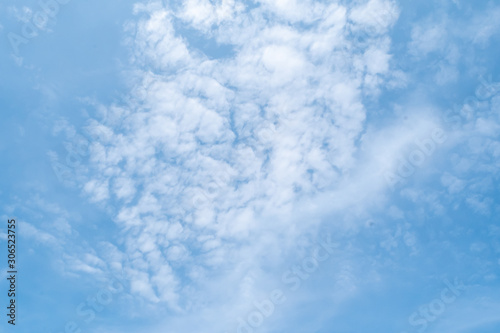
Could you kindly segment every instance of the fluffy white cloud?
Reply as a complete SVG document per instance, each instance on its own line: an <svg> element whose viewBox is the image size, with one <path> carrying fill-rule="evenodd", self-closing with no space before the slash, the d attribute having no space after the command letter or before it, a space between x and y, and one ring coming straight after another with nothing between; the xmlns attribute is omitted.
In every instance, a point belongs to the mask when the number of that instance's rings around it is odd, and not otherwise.
<svg viewBox="0 0 500 333"><path fill-rule="evenodd" d="M122 230L123 253L113 257L112 267L124 269L130 280L132 293L153 303L164 302L174 311L195 310L211 299L211 293L227 285L236 285L252 270L266 280L272 272L259 270L265 261L280 261L302 231L317 226L321 213L354 205L362 192L366 198L384 190L387 184L367 167L359 167L356 156L365 127L366 112L363 96L375 94L381 84L390 78L390 40L386 34L397 18L398 10L392 2L372 0L349 7L336 2L262 1L251 7L241 1L219 1L189 0L168 8L157 2L135 5L138 20L127 24L128 44L131 48L134 83L127 105L103 107L99 110L106 115L102 122L89 121L89 131L97 139L90 144L92 173L82 189L95 201L107 202L116 209L115 221ZM211 59L188 34L178 33L179 26L197 30L205 38L231 50L227 56ZM316 217L297 219L295 215L299 206L314 212L314 198L323 194ZM245 300L245 292L216 307L234 307L235 316ZM354 292L356 288L341 271L336 278ZM393 154L402 147L384 147L383 153ZM375 157L368 160L379 168ZM258 293L262 286L256 285L253 292ZM429 126L422 123L417 132Z"/></svg>

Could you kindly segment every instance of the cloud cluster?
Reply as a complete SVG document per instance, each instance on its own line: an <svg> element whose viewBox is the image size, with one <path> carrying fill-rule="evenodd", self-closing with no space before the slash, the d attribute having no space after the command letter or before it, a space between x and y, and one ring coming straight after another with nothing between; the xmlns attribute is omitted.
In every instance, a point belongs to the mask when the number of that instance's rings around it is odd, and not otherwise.
<svg viewBox="0 0 500 333"><path fill-rule="evenodd" d="M206 0L189 0L169 6L156 2L135 5L137 20L126 25L133 66L129 104L104 107L105 120L89 122L88 131L96 138L90 145L90 164L94 171L82 189L90 199L116 208L115 221L122 231L123 250L128 255L120 265L131 279L131 292L152 302L166 302L172 309L185 310L192 306L186 299L196 298L193 290L203 287L203 281L221 274L224 269L231 268L236 280L250 268L260 267L259 258L266 250L279 259L283 244L278 245L278 238L286 236L295 237L305 226L288 218L300 201L331 191L356 167L355 157L366 117L364 97L376 94L380 84L390 78L390 40L387 33L397 18L398 10L392 2L377 0L347 6L339 2L300 1L263 1L252 4L234 0L225 0L214 3ZM215 58L208 56L198 42L201 38L229 51L223 57Z"/></svg>

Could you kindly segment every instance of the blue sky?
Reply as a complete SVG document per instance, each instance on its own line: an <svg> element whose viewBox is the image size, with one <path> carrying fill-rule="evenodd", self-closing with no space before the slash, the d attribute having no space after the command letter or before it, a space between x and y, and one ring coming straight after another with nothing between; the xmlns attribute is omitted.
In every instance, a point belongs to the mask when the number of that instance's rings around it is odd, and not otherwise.
<svg viewBox="0 0 500 333"><path fill-rule="evenodd" d="M15 217L18 222L19 293L17 326L13 328L2 318L0 332L201 333L301 332L322 333L394 332L399 333L425 332L492 333L500 330L500 226L499 222L500 112L500 5L494 1L441 0L429 2L376 0L350 1L277 0L89 1L5 1L0 4L0 155L0 214L4 220ZM6 247L6 225L0 229L0 247ZM6 270L2 270L0 288L7 291Z"/></svg>

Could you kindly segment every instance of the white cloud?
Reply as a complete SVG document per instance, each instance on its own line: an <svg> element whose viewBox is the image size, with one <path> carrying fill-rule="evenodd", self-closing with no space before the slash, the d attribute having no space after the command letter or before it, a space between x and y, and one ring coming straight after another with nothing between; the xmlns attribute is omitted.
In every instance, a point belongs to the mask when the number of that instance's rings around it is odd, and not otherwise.
<svg viewBox="0 0 500 333"><path fill-rule="evenodd" d="M179 14L182 19L189 22L199 30L206 31L210 29L214 24L218 24L235 19L235 16L241 14L241 12L244 8L244 6L240 1L230 0L222 0L213 2L208 0L184 0L183 2L182 9Z"/></svg>
<svg viewBox="0 0 500 333"><path fill-rule="evenodd" d="M396 21L399 15L398 9L392 1L376 0L368 0L370 1L363 2L351 9L349 17L355 24L353 28L356 30L363 30L368 28L371 32L380 34L386 32Z"/></svg>
<svg viewBox="0 0 500 333"><path fill-rule="evenodd" d="M402 128L400 121L383 129L366 128L365 96L376 94L381 85L391 82L391 41L386 34L396 21L399 11L392 2L372 0L350 6L333 3L286 1L264 1L250 9L237 1L185 1L177 8L165 8L157 2L136 6L137 21L127 24L128 46L132 49L133 81L129 105L100 107L106 117L101 123L89 120L89 129L97 139L90 145L92 173L82 189L93 200L115 205L115 221L121 230L122 250L110 243L104 246L114 250L109 266L126 271L134 296L153 303L163 302L176 311L199 309L226 285L235 286L251 271L258 271L268 283L278 271L261 273L263 263L278 263L294 245L294 240L305 230L315 230L325 212L343 212L348 207L360 215L373 203L382 200L388 185L381 175L384 171L396 169L398 160L418 140L425 138L440 123L426 113L413 117ZM210 59L189 36L175 30L179 24L197 30L203 36L231 49L227 57ZM429 54L439 43L441 32L416 29L413 49ZM352 277L350 262L346 257L345 269L336 275L336 294L346 287L345 298L356 293L359 281ZM213 306L236 316L247 300L244 293ZM399 237L415 254L418 250L414 233L405 229ZM458 187L453 177L441 179L453 191ZM265 285L262 281L250 287L254 293L262 292ZM332 227L344 230L346 222L337 222ZM363 42L351 37L354 33L363 35Z"/></svg>
<svg viewBox="0 0 500 333"><path fill-rule="evenodd" d="M92 180L85 184L83 188L84 192L88 195L91 202L97 202L102 201L108 199L109 195L108 186L107 182L99 182L95 180Z"/></svg>
<svg viewBox="0 0 500 333"><path fill-rule="evenodd" d="M412 40L410 44L410 52L416 55L425 56L432 52L437 51L443 51L443 46L447 45L448 37L448 32L447 27L445 22L441 22L440 24L434 24L430 22L425 22L427 23L421 25L417 25L412 31Z"/></svg>

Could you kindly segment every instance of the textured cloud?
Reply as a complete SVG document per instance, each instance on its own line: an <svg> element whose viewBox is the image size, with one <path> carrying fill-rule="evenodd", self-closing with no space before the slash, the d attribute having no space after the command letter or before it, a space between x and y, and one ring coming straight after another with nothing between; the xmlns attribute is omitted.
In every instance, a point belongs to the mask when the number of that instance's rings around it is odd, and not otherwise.
<svg viewBox="0 0 500 333"><path fill-rule="evenodd" d="M390 33L400 12L392 1L371 0L347 5L339 2L303 1L263 1L257 2L188 0L169 5L155 2L134 5L136 20L126 24L126 42L131 54L130 91L123 104L97 106L102 117L89 120L86 130L94 138L89 144L89 166L81 190L89 200L107 207L120 231L115 243L102 243L96 251L107 264L107 268L91 258L72 268L77 271L106 270L125 273L132 295L155 315L167 309L183 315L169 321L171 330L200 330L206 323L214 331L228 329L256 298L266 297L266 286L281 278L283 265L301 252L299 239L305 234L315 235L325 224L340 237L356 231L368 208L376 203L385 208L385 193L396 188L385 175L396 175L403 184L408 176L400 175L412 158L419 168L429 165L434 153L460 143L459 137L470 138L470 128L443 128L450 132L445 136L436 110L422 102L380 125L367 125L367 104L386 87L403 87L407 79L401 71L393 68ZM330 302L336 306L379 277L375 268L363 282L358 277L365 262L349 244L336 256ZM418 233L406 222L395 228L383 228L376 246L396 257L395 247L413 257L422 252ZM417 59L439 51L449 34L446 21L439 25L418 25L411 30L410 54ZM437 199L442 194L411 187L400 192L402 197L431 207L437 215L443 210ZM437 180L453 194L468 186L459 172L448 171ZM450 52L438 75L441 85L454 79L455 53ZM478 119L473 132L483 138L495 136L497 122ZM489 204L479 193L463 199L466 204L487 215ZM393 205L387 211L392 219L404 221L408 215ZM471 166L465 161L455 166L464 171ZM325 216L342 217L325 222ZM395 267L392 258L383 265ZM492 154L498 150L491 140ZM226 313L222 321L216 313ZM226 288L236 290L228 296ZM431 142L437 136L447 138Z"/></svg>
<svg viewBox="0 0 500 333"><path fill-rule="evenodd" d="M389 1L373 1L350 8L338 3L279 1L263 1L254 7L239 1L186 1L173 7L166 7L156 2L135 5L137 21L128 23L128 43L133 55L134 77L128 105L104 107L105 121L90 121L88 130L97 139L90 144L91 162L95 173L82 188L91 201L104 202L116 208L115 221L123 231L124 250L129 256L118 264L126 271L131 282L131 292L151 302L165 302L178 312L197 308L209 297L211 288L219 288L224 282L234 284L252 269L257 269L264 263L259 258L265 253L272 254L268 261L283 259L279 253L291 247L297 233L307 228L308 222L290 219L292 211L302 200L333 191L341 197L340 180L357 167L355 157L366 117L363 96L371 94L389 77L390 41L386 34L397 18L398 9ZM179 33L179 29L193 29L204 38L231 49L233 56L211 59L188 36ZM352 185L353 200L358 187L365 185L364 179ZM287 245L278 243L284 236L289 236ZM205 281L209 278L216 280L210 288ZM227 276L221 273L229 268L235 272ZM236 295L228 304L241 302ZM363 34L363 41L351 37Z"/></svg>
<svg viewBox="0 0 500 333"><path fill-rule="evenodd" d="M2 174L0 192L4 220L16 217L20 271L24 279L21 326L27 331L61 332L70 330L100 332L195 332L216 333L297 332L419 332L456 332L499 331L498 293L500 282L499 172L500 168L500 82L498 62L500 6L492 1L443 0L428 2L384 0L129 0L105 4L98 1L72 2L66 7L61 0L28 0L24 3L0 2L0 26L6 50L0 71L6 78L2 98ZM449 294L448 282L461 280L465 292ZM0 242L6 246L7 234L0 227Z"/></svg>

